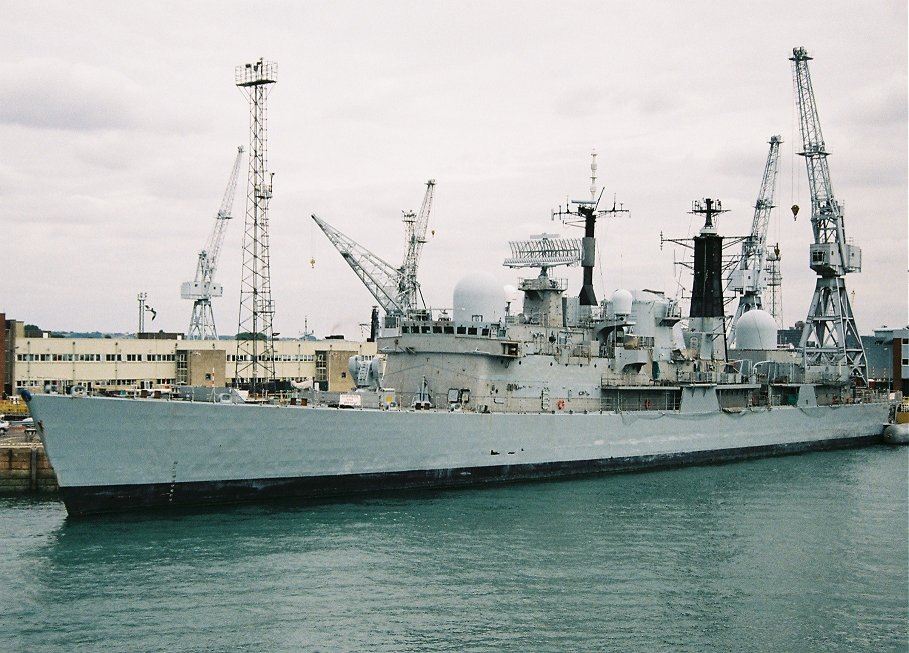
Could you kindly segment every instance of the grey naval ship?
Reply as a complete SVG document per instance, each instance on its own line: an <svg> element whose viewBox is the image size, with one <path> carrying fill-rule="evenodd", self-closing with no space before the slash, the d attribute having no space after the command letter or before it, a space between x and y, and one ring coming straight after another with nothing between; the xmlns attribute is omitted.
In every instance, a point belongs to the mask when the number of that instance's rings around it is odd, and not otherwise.
<svg viewBox="0 0 909 653"><path fill-rule="evenodd" d="M694 205L706 222L694 241L693 287L686 327L677 301L653 290L619 290L597 304L592 287L594 240L542 237L512 243L513 255L505 265L536 268L538 274L518 281L524 304L513 311L505 304L501 285L482 275L469 275L456 284L451 311L424 310L386 316L377 338L378 355L370 360L351 359L350 368L360 388L340 396L304 389L297 405L257 405L225 401L231 393L204 392L194 400L128 399L40 394L26 396L70 515L153 507L173 507L294 497L315 499L395 489L439 488L726 461L880 442L889 407L883 398L861 388L859 370L827 365L809 367L802 352L777 348L774 318L758 308L745 312L737 325L736 348L727 351L723 301L722 240L715 227L718 204L710 200ZM579 262L584 266L584 283L579 297L566 297L567 282L550 274L555 267ZM598 212L593 201L579 204L578 214L590 223Z"/></svg>
<svg viewBox="0 0 909 653"><path fill-rule="evenodd" d="M890 406L885 397L865 388L866 364L842 276L860 269L860 250L845 240L840 206L832 197L820 133L807 76L807 55L799 47L793 52L812 195L813 242L809 262L819 276L799 348L778 349L774 317L760 307L759 294L770 257L764 239L775 177L774 136L750 238L744 239L739 263L727 277L717 218L723 210L717 200L696 201L693 210L704 224L693 240L693 280L686 315L679 301L651 289L620 289L598 302L593 287L596 218L616 209L602 210L594 195L560 210L563 220L584 228L583 238L563 238L548 234L512 243L506 266L534 271L517 283L523 301L505 302L502 286L484 275L469 275L455 286L450 310L432 310L415 306L413 278L398 279L404 300L373 319L378 353L372 360L350 359L350 370L358 388L334 395L301 386L293 406L230 401L237 393L184 390L181 400L111 398L24 393L70 515L148 508L169 508L292 497L313 499L416 488L444 488L719 462L881 442ZM566 281L553 272L574 264L584 270L580 294L568 297ZM724 296L727 285L741 296L733 330L726 327ZM355 259L336 230L313 216L356 272Z"/></svg>

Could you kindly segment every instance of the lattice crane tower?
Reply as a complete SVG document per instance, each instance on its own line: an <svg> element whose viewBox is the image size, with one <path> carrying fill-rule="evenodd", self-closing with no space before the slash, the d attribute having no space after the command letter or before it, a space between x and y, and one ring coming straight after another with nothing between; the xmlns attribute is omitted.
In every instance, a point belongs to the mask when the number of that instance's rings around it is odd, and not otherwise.
<svg viewBox="0 0 909 653"><path fill-rule="evenodd" d="M268 205L272 195L272 173L267 171L267 140L266 99L277 76L277 64L260 59L256 63L237 66L235 73L236 86L248 97L250 109L250 137L246 213L243 241L243 257L237 344L235 383L256 395L264 386L275 379L273 326L274 306L271 297L268 228Z"/></svg>
<svg viewBox="0 0 909 653"><path fill-rule="evenodd" d="M193 308L186 338L192 340L218 339L211 301L213 297L222 297L224 287L213 281L228 222L232 217L232 210L244 147L239 146L232 169L214 224L204 248L199 252L195 277L193 282L184 282L181 287L181 298L193 300Z"/></svg>
<svg viewBox="0 0 909 653"><path fill-rule="evenodd" d="M806 367L814 374L827 378L867 380L866 357L853 314L845 284L845 274L861 271L861 249L847 242L845 235L843 208L834 197L827 160L827 152L822 134L808 66L811 58L803 47L793 48L793 70L804 150L801 155L805 157L812 201L812 222L814 241L810 248L810 266L818 274L816 287L802 333L799 346L803 353Z"/></svg>
<svg viewBox="0 0 909 653"><path fill-rule="evenodd" d="M729 339L730 347L735 341L735 334L739 319L746 312L753 309L763 309L762 291L774 280L777 284L778 268L775 276L769 264L778 260L778 255L768 251L766 241L767 232L774 199L779 157L780 136L772 136L769 141L770 148L755 209L751 232L742 242L742 251L738 266L730 275L730 289L741 294L730 328ZM775 301L771 301L770 306L772 310Z"/></svg>
<svg viewBox="0 0 909 653"><path fill-rule="evenodd" d="M418 301L422 301L420 294L420 285L417 279L417 275L422 248L427 241L426 234L429 216L431 211L435 180L426 181L426 190L420 211L417 215L412 211L403 212L403 219L405 226L405 237L407 249L400 271L399 294L402 304L412 310L417 308Z"/></svg>
<svg viewBox="0 0 909 653"><path fill-rule="evenodd" d="M431 179L426 184L426 190L419 214L410 211L403 213L407 249L401 266L396 267L379 257L314 214L312 218L373 296L388 317L405 316L413 312L425 311L425 305L417 278L419 262L423 246L427 241L426 234L436 181Z"/></svg>

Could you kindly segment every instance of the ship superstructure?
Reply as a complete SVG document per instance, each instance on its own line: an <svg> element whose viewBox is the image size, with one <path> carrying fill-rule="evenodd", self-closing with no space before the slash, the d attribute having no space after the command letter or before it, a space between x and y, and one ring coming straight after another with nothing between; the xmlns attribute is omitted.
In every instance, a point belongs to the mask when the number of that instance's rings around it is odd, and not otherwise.
<svg viewBox="0 0 909 653"><path fill-rule="evenodd" d="M566 296L567 282L552 275L554 267L576 265L584 255L578 239L561 239L549 234L511 243L512 256L504 262L507 267L539 268L539 275L517 281L524 298L520 313L508 316L495 298L503 294L494 280L474 274L464 279L453 291L454 314L430 311L387 325L377 340L378 352L386 357L384 385L395 389L401 406L417 405L490 413L538 413L557 412L742 410L779 405L830 405L851 402L853 389L850 383L814 384L803 390L804 369L797 354L777 349L775 339L762 332L766 325L745 320L738 350L727 351L724 319L722 264L723 237L718 234L717 217L723 210L720 201L708 199L694 203L692 212L704 216L704 225L695 239L691 306L684 325L680 303L658 291L620 289L589 311L582 311L583 298Z"/></svg>

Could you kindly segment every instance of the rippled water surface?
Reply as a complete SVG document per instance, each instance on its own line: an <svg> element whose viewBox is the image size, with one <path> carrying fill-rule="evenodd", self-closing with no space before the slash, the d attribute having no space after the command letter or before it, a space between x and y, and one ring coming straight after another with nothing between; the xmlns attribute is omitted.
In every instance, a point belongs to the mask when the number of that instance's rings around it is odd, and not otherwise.
<svg viewBox="0 0 909 653"><path fill-rule="evenodd" d="M279 504L176 515L125 516L69 521L60 502L0 498L0 627L7 651L904 651L909 650L909 449L874 447L716 466L440 493L404 494L324 505Z"/></svg>

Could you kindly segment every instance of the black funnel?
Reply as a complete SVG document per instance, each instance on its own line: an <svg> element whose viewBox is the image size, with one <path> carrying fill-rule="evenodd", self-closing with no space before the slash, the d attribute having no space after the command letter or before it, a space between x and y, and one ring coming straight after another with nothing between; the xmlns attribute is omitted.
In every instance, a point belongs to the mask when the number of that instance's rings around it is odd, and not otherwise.
<svg viewBox="0 0 909 653"><path fill-rule="evenodd" d="M722 211L720 203L707 198L704 206L697 202L692 213L704 214L706 218L705 226L694 240L694 270L690 317L707 318L724 316L722 266L723 238L716 233L713 218Z"/></svg>

